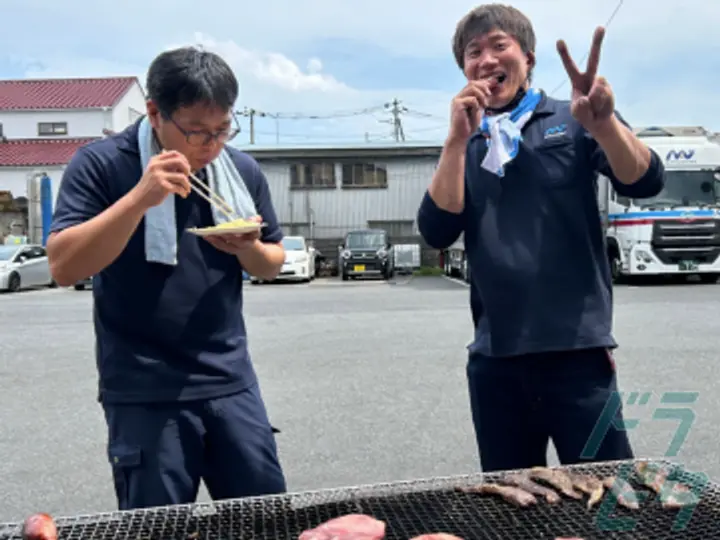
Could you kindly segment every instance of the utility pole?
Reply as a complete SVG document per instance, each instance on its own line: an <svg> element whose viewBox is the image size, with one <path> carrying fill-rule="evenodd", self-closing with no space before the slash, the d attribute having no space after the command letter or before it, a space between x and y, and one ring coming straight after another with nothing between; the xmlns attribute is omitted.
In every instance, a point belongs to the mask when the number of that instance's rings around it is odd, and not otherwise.
<svg viewBox="0 0 720 540"><path fill-rule="evenodd" d="M279 118L277 114L268 113L252 108L245 107L243 111L238 113L243 116L249 118L249 144L255 144L255 116L275 118L276 143L279 143Z"/></svg>
<svg viewBox="0 0 720 540"><path fill-rule="evenodd" d="M259 114L262 115L262 113L252 108L245 107L243 111L240 114L245 117L249 117L249 135L250 139L249 142L251 145L255 143L255 126L254 122L255 116Z"/></svg>
<svg viewBox="0 0 720 540"><path fill-rule="evenodd" d="M392 114L392 120L383 120L382 122L393 124L393 136L396 142L405 141L404 130L402 124L401 115L409 110L401 104L401 101L396 98L391 102L385 104L385 108Z"/></svg>

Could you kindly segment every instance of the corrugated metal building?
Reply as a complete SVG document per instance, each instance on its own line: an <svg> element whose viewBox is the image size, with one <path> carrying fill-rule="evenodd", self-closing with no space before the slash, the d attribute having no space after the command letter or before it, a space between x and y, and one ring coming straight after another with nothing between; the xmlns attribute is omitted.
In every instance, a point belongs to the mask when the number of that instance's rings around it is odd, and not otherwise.
<svg viewBox="0 0 720 540"><path fill-rule="evenodd" d="M287 234L298 234L314 240L317 247L322 250L336 246L348 231L359 228L378 227L387 230L393 243L422 243L416 226L416 215L421 199L430 182L441 152L441 145L396 143L384 145L362 144L351 146L298 146L285 148L248 146L241 149L256 158L267 178L279 220Z"/></svg>

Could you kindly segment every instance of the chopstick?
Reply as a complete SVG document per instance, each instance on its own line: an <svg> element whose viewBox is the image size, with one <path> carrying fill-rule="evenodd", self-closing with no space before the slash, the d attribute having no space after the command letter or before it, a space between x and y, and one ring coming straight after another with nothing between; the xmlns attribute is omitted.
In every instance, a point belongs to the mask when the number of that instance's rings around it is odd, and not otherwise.
<svg viewBox="0 0 720 540"><path fill-rule="evenodd" d="M191 181L190 183L191 189L223 213L229 220L234 220L238 217L234 215L234 212L230 206L206 184L203 182L192 173L189 176Z"/></svg>

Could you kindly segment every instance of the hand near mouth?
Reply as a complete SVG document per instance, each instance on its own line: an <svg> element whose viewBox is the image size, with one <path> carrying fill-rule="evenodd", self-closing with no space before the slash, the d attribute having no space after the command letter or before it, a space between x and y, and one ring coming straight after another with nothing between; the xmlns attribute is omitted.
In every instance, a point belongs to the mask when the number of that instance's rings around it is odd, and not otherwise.
<svg viewBox="0 0 720 540"><path fill-rule="evenodd" d="M569 54L567 44L562 40L557 41L557 49L570 80L572 86L571 105L571 111L574 117L592 134L598 132L614 117L614 96L608 81L603 77L597 77L601 47L605 33L604 28L598 27L595 31L585 73L581 72Z"/></svg>

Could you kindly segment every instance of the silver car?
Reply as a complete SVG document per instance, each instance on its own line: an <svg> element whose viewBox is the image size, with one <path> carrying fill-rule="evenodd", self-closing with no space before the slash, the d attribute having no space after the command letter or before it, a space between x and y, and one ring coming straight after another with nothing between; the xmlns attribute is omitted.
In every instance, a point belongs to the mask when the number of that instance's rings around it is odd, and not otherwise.
<svg viewBox="0 0 720 540"><path fill-rule="evenodd" d="M47 253L43 246L29 244L20 245L0 245L0 290L15 292L25 288L36 287L49 287L55 285L51 275Z"/></svg>

